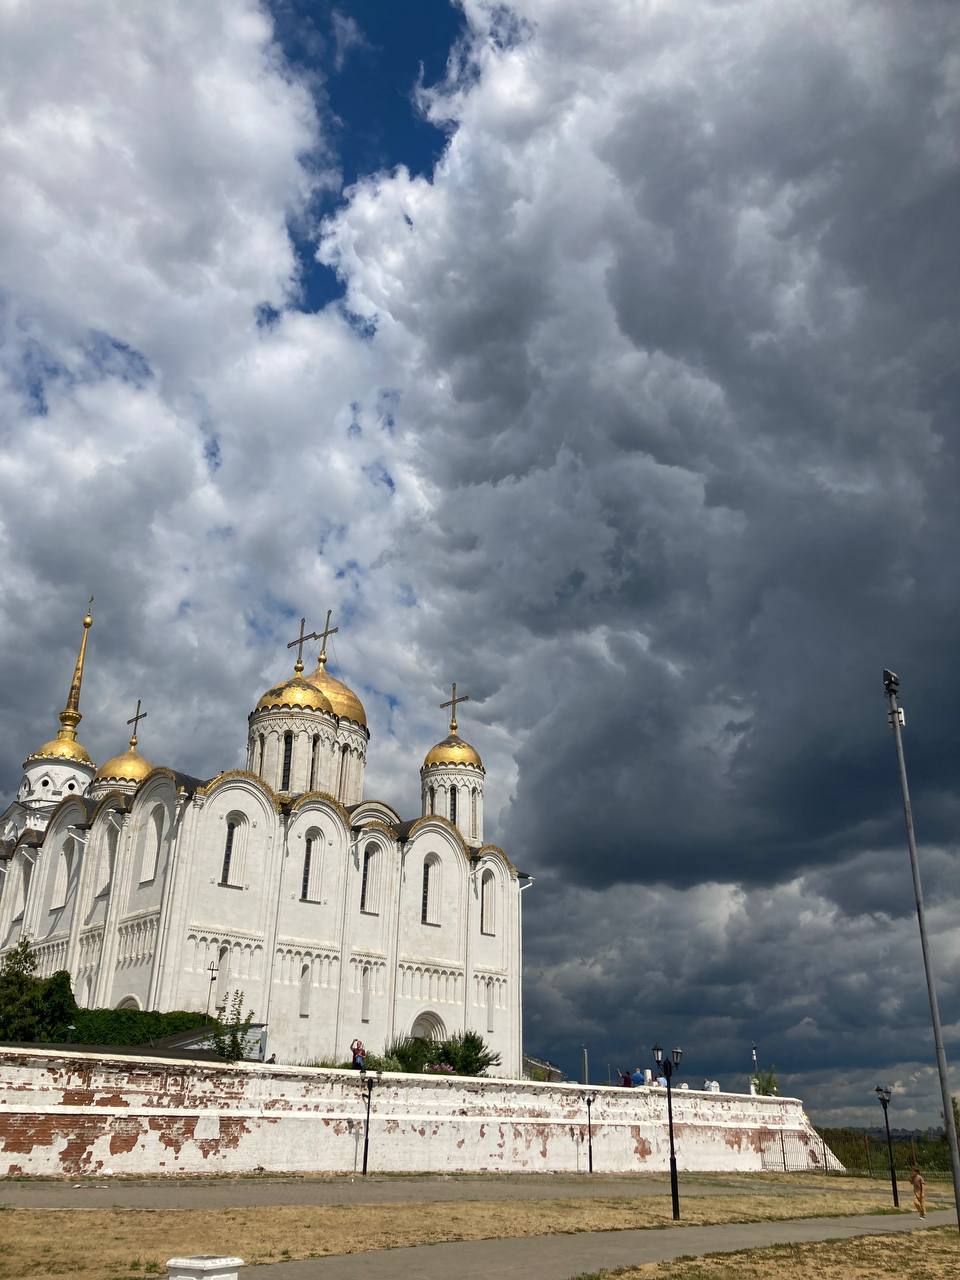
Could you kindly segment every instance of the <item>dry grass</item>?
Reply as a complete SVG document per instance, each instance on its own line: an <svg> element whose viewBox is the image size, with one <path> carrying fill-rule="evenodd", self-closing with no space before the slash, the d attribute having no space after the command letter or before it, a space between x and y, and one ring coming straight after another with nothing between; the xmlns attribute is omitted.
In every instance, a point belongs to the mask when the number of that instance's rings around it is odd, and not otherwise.
<svg viewBox="0 0 960 1280"><path fill-rule="evenodd" d="M588 1200L486 1201L350 1206L269 1206L243 1209L154 1211L124 1210L6 1210L0 1218L0 1279L55 1280L67 1276L80 1280L132 1280L163 1272L167 1257L186 1254L237 1254L251 1264L448 1241L515 1237L568 1232L621 1230L671 1225L669 1197L657 1198L592 1198ZM833 1184L829 1190L786 1195L757 1192L683 1199L683 1226L885 1211L888 1199L875 1188L865 1192ZM939 1207L935 1196L929 1206Z"/></svg>
<svg viewBox="0 0 960 1280"><path fill-rule="evenodd" d="M960 1241L955 1226L887 1236L865 1236L843 1241L773 1246L736 1253L707 1255L699 1258L645 1264L580 1279L589 1280L616 1276L620 1280L785 1280L833 1280L839 1276L846 1280L874 1280L886 1276L907 1277L911 1280L955 1280L960 1272Z"/></svg>

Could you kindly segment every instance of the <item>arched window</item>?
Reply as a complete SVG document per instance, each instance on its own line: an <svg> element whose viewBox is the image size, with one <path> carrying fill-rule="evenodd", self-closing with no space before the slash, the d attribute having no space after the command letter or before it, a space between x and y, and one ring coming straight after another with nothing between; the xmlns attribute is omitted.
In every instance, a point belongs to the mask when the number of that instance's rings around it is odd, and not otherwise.
<svg viewBox="0 0 960 1280"><path fill-rule="evenodd" d="M264 763L265 741L265 734L260 734L258 738L258 751L256 772L262 777Z"/></svg>
<svg viewBox="0 0 960 1280"><path fill-rule="evenodd" d="M141 862L140 883L147 883L153 881L156 875L163 836L164 812L162 805L156 805L151 812L146 825L146 829L142 844L143 853Z"/></svg>
<svg viewBox="0 0 960 1280"><path fill-rule="evenodd" d="M318 786L318 774L319 756L320 738L319 734L314 734L312 739L311 758L309 785L309 790L316 790Z"/></svg>
<svg viewBox="0 0 960 1280"><path fill-rule="evenodd" d="M310 1011L310 994L311 978L310 965L305 962L301 967L299 989L299 1017L308 1019Z"/></svg>
<svg viewBox="0 0 960 1280"><path fill-rule="evenodd" d="M281 784L280 788L281 792L288 792L290 787L293 744L293 733L289 731L283 735L283 759Z"/></svg>
<svg viewBox="0 0 960 1280"><path fill-rule="evenodd" d="M483 872L481 879L480 902L480 930L482 934L495 935L495 878L493 872L488 869Z"/></svg>
<svg viewBox="0 0 960 1280"><path fill-rule="evenodd" d="M217 1008L223 1008L227 1001L228 989L230 977L230 948L226 945L221 945L218 955L215 1004Z"/></svg>
<svg viewBox="0 0 960 1280"><path fill-rule="evenodd" d="M428 855L424 860L422 876L421 919L422 924L440 925L439 908L440 870L440 863L436 855Z"/></svg>
<svg viewBox="0 0 960 1280"><path fill-rule="evenodd" d="M246 832L246 821L241 813L227 814L220 882L220 886L242 887L243 881Z"/></svg>
<svg viewBox="0 0 960 1280"><path fill-rule="evenodd" d="M364 965L361 974L361 1022L368 1023L370 1019L370 1000L371 970L369 965Z"/></svg>
<svg viewBox="0 0 960 1280"><path fill-rule="evenodd" d="M73 868L74 854L74 840L68 837L58 855L55 878L50 905L50 910L58 910L64 907L67 897L68 888Z"/></svg>
<svg viewBox="0 0 960 1280"><path fill-rule="evenodd" d="M436 789L432 784L429 788L429 813L434 814L436 810L435 808L436 802Z"/></svg>
<svg viewBox="0 0 960 1280"><path fill-rule="evenodd" d="M345 799L346 793L348 766L349 749L347 744L343 744L341 751L340 765L338 783L337 797L341 800Z"/></svg>
<svg viewBox="0 0 960 1280"><path fill-rule="evenodd" d="M316 831L311 831L306 837L302 872L301 891L301 901L320 902L323 848L322 836Z"/></svg>
<svg viewBox="0 0 960 1280"><path fill-rule="evenodd" d="M478 789L474 786L471 790L471 833L474 838L478 838L479 833L478 806Z"/></svg>
<svg viewBox="0 0 960 1280"><path fill-rule="evenodd" d="M486 985L486 991L487 1033L495 1031L494 1022L494 1009L495 997L494 980L488 977Z"/></svg>
<svg viewBox="0 0 960 1280"><path fill-rule="evenodd" d="M119 831L113 819L113 815L108 814L106 820L107 829L105 841L103 843L98 871L97 884L95 888L96 896L106 894L110 889L113 878L119 839Z"/></svg>
<svg viewBox="0 0 960 1280"><path fill-rule="evenodd" d="M452 823L456 824L457 820L457 787L451 784L449 799L449 818Z"/></svg>
<svg viewBox="0 0 960 1280"><path fill-rule="evenodd" d="M380 861L379 852L376 845L368 843L363 854L361 882L360 909L362 913L378 914L379 883L379 867Z"/></svg>
<svg viewBox="0 0 960 1280"><path fill-rule="evenodd" d="M17 886L17 895L15 903L15 913L13 919L18 920L23 917L29 896L33 868L33 864L27 856L23 855L21 871Z"/></svg>

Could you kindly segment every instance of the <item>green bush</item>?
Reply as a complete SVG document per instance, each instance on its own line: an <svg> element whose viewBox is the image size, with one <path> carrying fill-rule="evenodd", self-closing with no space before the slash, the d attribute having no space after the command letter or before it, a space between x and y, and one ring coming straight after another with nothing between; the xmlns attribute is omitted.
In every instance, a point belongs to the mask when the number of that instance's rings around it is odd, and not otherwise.
<svg viewBox="0 0 960 1280"><path fill-rule="evenodd" d="M74 1030L68 1034L72 1043L123 1047L147 1044L170 1036L211 1025L211 1019L202 1013L186 1011L159 1012L154 1010L144 1011L128 1009L78 1009L73 1018Z"/></svg>

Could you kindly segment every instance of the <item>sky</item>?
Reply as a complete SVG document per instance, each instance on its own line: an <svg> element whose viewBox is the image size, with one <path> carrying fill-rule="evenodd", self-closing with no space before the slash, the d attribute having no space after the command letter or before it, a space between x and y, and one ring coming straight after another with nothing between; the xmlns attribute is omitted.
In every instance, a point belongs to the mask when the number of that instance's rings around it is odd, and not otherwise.
<svg viewBox="0 0 960 1280"><path fill-rule="evenodd" d="M519 0L341 1L2 0L0 13L0 619L0 784L12 795L22 759L56 729L90 593L95 599L80 738L98 760L122 749L137 697L148 712L139 743L147 758L202 777L242 763L248 710L290 668L286 641L335 610L335 668L363 697L372 724L366 792L417 813L421 755L447 731L441 703L452 680L471 696L459 723L487 764L487 832L536 882L524 896L526 1049L575 1070L586 1044L594 1077L649 1061L653 1041L683 1046L686 1078L744 1088L752 1044L819 1123L879 1124L874 1085L890 1083L897 1127L936 1123L941 1109L881 668L901 674L910 773L948 1056L960 1068L960 720L957 487L960 8L951 0Z"/></svg>

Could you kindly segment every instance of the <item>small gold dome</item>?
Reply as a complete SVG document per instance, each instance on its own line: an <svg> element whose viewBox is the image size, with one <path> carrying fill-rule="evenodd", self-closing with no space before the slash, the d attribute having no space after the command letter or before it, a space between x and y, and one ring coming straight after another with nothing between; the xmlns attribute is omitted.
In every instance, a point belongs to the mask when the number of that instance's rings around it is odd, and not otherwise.
<svg viewBox="0 0 960 1280"><path fill-rule="evenodd" d="M316 668L307 678L330 702L333 712L339 717L356 722L366 728L367 721L364 707L358 697L350 688L327 672L325 665L325 655L321 655Z"/></svg>
<svg viewBox="0 0 960 1280"><path fill-rule="evenodd" d="M306 680L298 673L294 676L268 690L260 699L255 708L256 712L279 708L304 709L332 714L333 710L330 699L326 695L316 684Z"/></svg>
<svg viewBox="0 0 960 1280"><path fill-rule="evenodd" d="M94 763L84 747L75 739L63 738L59 737L42 745L38 750L27 757L26 763L45 760L58 760L71 761L91 766Z"/></svg>
<svg viewBox="0 0 960 1280"><path fill-rule="evenodd" d="M128 750L108 760L98 769L95 781L123 782L138 783L142 781L152 772L154 766L137 752L134 737Z"/></svg>
<svg viewBox="0 0 960 1280"><path fill-rule="evenodd" d="M481 758L473 746L461 739L454 731L445 739L433 747L426 755L423 766L424 770L436 765L469 765L483 770Z"/></svg>

